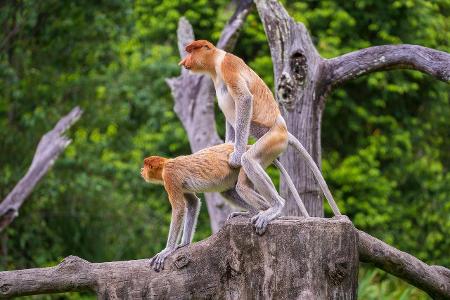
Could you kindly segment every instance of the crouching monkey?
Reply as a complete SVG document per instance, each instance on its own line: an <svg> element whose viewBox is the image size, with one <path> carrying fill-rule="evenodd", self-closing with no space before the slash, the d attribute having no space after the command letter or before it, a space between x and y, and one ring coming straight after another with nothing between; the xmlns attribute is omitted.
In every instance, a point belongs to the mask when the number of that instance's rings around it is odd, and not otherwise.
<svg viewBox="0 0 450 300"><path fill-rule="evenodd" d="M169 159L158 156L147 157L144 161L144 166L141 170L141 175L147 182L164 185L172 208L172 216L166 248L151 259L151 264L156 272L163 268L165 258L178 248L191 243L194 233L201 201L194 193L213 192L220 192L222 196L232 204L246 210L252 215L259 211L268 209L271 205L260 195L252 189L253 197L240 196L235 188L240 172L240 168L231 168L228 162L230 156L234 149L233 144L221 144L216 146L210 147L190 155ZM285 178L291 191L295 198L304 216L309 216L288 174L279 161L275 159L274 164ZM177 247L177 242L184 219L184 226L181 242ZM237 212L231 214L230 218L241 213Z"/></svg>

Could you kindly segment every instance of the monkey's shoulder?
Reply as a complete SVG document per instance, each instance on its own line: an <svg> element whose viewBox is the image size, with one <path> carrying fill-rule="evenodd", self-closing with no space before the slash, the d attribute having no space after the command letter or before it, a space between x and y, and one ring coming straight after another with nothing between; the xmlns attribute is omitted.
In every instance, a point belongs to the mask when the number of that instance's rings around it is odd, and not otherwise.
<svg viewBox="0 0 450 300"><path fill-rule="evenodd" d="M224 78L225 79L226 78L228 74L234 74L248 71L250 69L249 68L245 62L240 58L230 53L226 53L222 61L221 67L221 71Z"/></svg>

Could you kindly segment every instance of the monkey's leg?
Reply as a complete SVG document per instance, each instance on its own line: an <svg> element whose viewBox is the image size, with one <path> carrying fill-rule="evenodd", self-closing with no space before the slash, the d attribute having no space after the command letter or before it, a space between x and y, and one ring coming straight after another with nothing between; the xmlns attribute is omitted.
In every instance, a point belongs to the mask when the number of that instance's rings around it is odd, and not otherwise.
<svg viewBox="0 0 450 300"><path fill-rule="evenodd" d="M186 205L186 214L184 222L183 236L181 242L181 243L178 247L182 247L191 243L194 235L199 212L200 204L200 200L195 194L185 193Z"/></svg>
<svg viewBox="0 0 450 300"><path fill-rule="evenodd" d="M253 145L242 157L242 166L247 176L253 184L256 190L271 204L270 208L257 214L252 219L258 234L264 233L269 222L281 215L281 211L284 206L285 201L279 195L270 178L265 171L265 168L275 160L277 156L285 150L287 146L287 131L284 124L276 124ZM238 179L238 184L245 185L245 181Z"/></svg>
<svg viewBox="0 0 450 300"><path fill-rule="evenodd" d="M259 211L268 209L273 205L268 202L265 198L256 191L252 182L248 178L244 170L241 168L238 176L238 180L235 189L240 199L245 202L250 206L255 209Z"/></svg>
<svg viewBox="0 0 450 300"><path fill-rule="evenodd" d="M278 195L274 186L270 178L265 172L263 168L255 172L263 172L263 179L263 183L259 186L265 186L258 191L262 190L262 194L265 195L266 203L270 206L266 209L261 211L251 219L253 224L255 225L256 231L259 235L264 233L269 222L275 218L279 216L284 205L284 200ZM240 177L237 188L243 198L251 198L248 196L254 193L248 193L248 191L255 192L249 185L249 177L245 173ZM245 159L245 153L242 162L242 166L246 165L250 165L249 169L254 166L261 166L256 162L249 160ZM253 170L248 172L253 175ZM258 184L254 184L257 190ZM266 189L266 185L267 186L272 187ZM258 176L258 180L262 176Z"/></svg>
<svg viewBox="0 0 450 300"><path fill-rule="evenodd" d="M253 214L257 213L258 210L256 206L252 205L249 201L243 199L236 190L236 188L233 188L221 193L222 196L228 201L232 204L244 209L246 209L249 211L245 212L233 212L229 215L227 219L230 219L237 216L242 215ZM261 199L258 199L264 207L268 208L268 204L265 201L260 195L255 192L257 199L258 197Z"/></svg>
<svg viewBox="0 0 450 300"><path fill-rule="evenodd" d="M178 193L175 195L169 195L169 198L172 205L172 216L166 248L157 254L151 259L150 264L154 270L158 272L164 268L164 262L167 257L176 250L176 245L177 239L179 235L184 217L185 212L184 201L185 203L184 197L182 193Z"/></svg>

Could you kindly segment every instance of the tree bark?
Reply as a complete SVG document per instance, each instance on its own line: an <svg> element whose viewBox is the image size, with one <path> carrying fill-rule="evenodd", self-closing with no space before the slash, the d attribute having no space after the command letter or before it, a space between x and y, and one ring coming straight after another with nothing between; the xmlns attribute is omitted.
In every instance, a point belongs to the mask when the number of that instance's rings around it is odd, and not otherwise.
<svg viewBox="0 0 450 300"><path fill-rule="evenodd" d="M192 152L196 152L204 148L222 143L222 139L218 135L215 124L214 105L215 93L211 79L204 75L198 75L190 74L187 70L183 69L179 77L166 80L171 89L175 101L174 110L181 121L188 135ZM230 51L236 43L237 37L245 19L251 10L252 4L252 0L241 0L238 4L235 12L224 29L218 42L217 47ZM205 196L211 224L212 232L217 232L223 225L227 217L233 210L218 193L206 193ZM184 49L187 44L194 40L194 35L192 27L186 18L182 17L179 22L177 31L180 56L183 58L186 54Z"/></svg>
<svg viewBox="0 0 450 300"><path fill-rule="evenodd" d="M43 136L39 143L31 164L26 174L0 204L0 233L18 216L20 208L28 196L40 180L46 174L62 151L70 144L71 140L67 138L63 135L65 131L71 127L80 117L82 113L80 107L75 107L71 112L61 119L59 121L54 128Z"/></svg>
<svg viewBox="0 0 450 300"><path fill-rule="evenodd" d="M177 250L166 262L164 270L158 273L150 269L149 260L97 263L90 263L77 257L68 257L56 267L0 272L0 297L9 297L45 293L86 290L95 291L100 299L349 299L356 299L358 258L356 230L346 217L329 219L315 218L288 218L277 220L270 224L266 233L262 236L257 235L246 217L234 219L216 234L203 241Z"/></svg>

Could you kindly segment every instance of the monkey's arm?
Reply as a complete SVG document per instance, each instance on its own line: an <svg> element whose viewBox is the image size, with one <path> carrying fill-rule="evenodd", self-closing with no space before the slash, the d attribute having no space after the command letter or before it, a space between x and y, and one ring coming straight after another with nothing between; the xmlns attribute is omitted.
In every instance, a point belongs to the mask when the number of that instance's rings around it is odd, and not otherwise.
<svg viewBox="0 0 450 300"><path fill-rule="evenodd" d="M235 141L235 133L234 129L231 124L227 121L226 122L225 140L226 143L234 143Z"/></svg>
<svg viewBox="0 0 450 300"><path fill-rule="evenodd" d="M236 79L228 83L227 86L231 96L235 102L235 137L234 152L230 156L229 164L233 167L241 167L241 157L246 151L249 136L250 124L253 111L253 97L247 86L247 82L236 75Z"/></svg>

